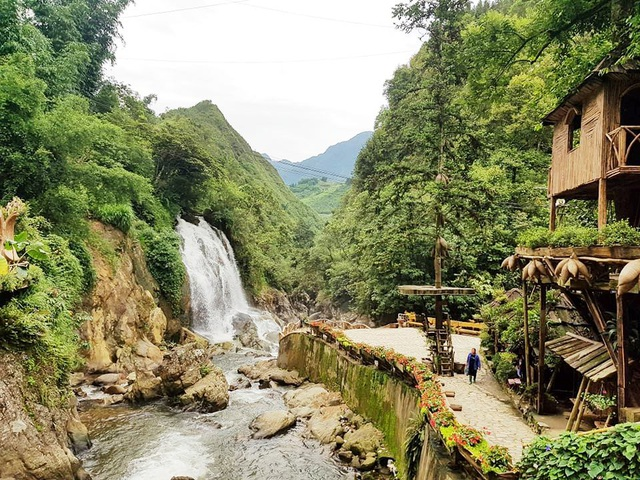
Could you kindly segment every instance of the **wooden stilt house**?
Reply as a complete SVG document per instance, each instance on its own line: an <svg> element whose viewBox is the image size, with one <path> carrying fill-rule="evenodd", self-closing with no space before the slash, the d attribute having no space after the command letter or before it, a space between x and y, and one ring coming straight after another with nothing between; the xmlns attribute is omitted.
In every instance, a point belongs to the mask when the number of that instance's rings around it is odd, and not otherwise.
<svg viewBox="0 0 642 480"><path fill-rule="evenodd" d="M582 392L612 391L617 396L617 416L619 421L639 420L640 392L640 365L639 240L636 246L606 246L550 248L517 248L514 256L505 265L523 268L524 292L528 281L539 286L541 312L538 352L547 351L561 356L565 362L583 376L568 428L577 430L584 407ZM550 231L556 230L559 206L568 200L596 200L598 208L598 228L604 228L609 218L625 220L633 227L640 226L640 115L639 66L608 66L603 62L544 119L544 123L553 126L552 160L548 180L548 195L550 202ZM548 288L560 288L594 329L599 342L572 334L546 343L546 292ZM536 370L538 383L538 410L543 403L545 375L544 355L539 354ZM528 318L525 314L524 325L527 345Z"/></svg>

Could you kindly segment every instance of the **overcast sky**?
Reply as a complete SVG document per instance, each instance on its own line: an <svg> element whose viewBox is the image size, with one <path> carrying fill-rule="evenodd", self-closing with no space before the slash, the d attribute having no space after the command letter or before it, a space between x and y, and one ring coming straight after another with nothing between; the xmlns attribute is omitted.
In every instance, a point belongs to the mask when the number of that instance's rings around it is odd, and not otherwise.
<svg viewBox="0 0 642 480"><path fill-rule="evenodd" d="M399 65L406 64L421 44L417 34L406 34L394 28L390 9L401 0L324 0L320 1L270 0L138 0L123 13L121 33L125 43L118 45L115 65L106 67L106 74L129 85L143 96L153 93L159 97L153 108L159 113L171 108L191 106L207 98L218 106L231 124L249 143L253 149L279 159L299 161L322 152L330 145L348 139L362 131L373 129L375 117L386 101L383 95L384 83Z"/></svg>

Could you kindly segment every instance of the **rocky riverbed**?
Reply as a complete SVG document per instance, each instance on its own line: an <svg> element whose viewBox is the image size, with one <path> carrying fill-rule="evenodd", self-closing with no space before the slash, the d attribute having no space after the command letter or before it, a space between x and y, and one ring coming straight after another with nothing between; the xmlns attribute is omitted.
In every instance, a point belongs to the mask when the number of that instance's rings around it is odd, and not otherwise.
<svg viewBox="0 0 642 480"><path fill-rule="evenodd" d="M337 393L327 391L322 385L308 383L296 373L277 368L275 360L252 351L232 352L210 356L214 351L203 351L202 346L189 343L166 353L160 365L152 371L127 375L113 374L85 378L85 383L75 387L81 398L79 408L82 420L87 425L93 446L80 454L86 468L95 480L161 479L184 476L198 480L261 478L339 480L389 477L388 458L381 443L382 435L367 421L349 410Z"/></svg>

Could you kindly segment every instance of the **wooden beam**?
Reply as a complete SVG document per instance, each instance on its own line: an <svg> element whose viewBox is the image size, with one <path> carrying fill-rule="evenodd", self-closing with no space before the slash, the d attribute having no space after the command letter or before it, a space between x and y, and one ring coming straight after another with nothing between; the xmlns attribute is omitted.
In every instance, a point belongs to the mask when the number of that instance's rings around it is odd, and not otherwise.
<svg viewBox="0 0 642 480"><path fill-rule="evenodd" d="M544 396L545 390L544 379L545 361L544 363L545 351L546 327L546 294L547 286L543 284L540 287L540 314L539 337L538 373L538 385L537 408L537 413L542 414L544 409Z"/></svg>
<svg viewBox="0 0 642 480"><path fill-rule="evenodd" d="M576 432L578 431L581 424L581 421L585 411L586 407L585 394L588 393L591 383L588 379L586 386L585 391L580 400L580 403L576 418L571 431Z"/></svg>
<svg viewBox="0 0 642 480"><path fill-rule="evenodd" d="M616 294L616 314L617 336L617 354L618 360L616 364L617 370L617 401L618 419L621 423L625 421L623 410L626 406L626 384L627 380L626 369L626 354L625 343L626 341L624 329L624 306L622 296Z"/></svg>
<svg viewBox="0 0 642 480"><path fill-rule="evenodd" d="M608 202L607 197L607 184L605 178L600 178L598 186L598 229L602 228L606 225L607 221Z"/></svg>
<svg viewBox="0 0 642 480"><path fill-rule="evenodd" d="M526 385L528 386L532 384L532 377L530 365L530 350L529 329L528 298L527 285L526 281L522 281L523 310L524 345L525 357Z"/></svg>
<svg viewBox="0 0 642 480"><path fill-rule="evenodd" d="M579 409L580 402L582 398L588 382L588 378L583 376L581 381L577 395L571 412L568 419L566 427L566 431L571 431L572 427L573 427L574 421Z"/></svg>
<svg viewBox="0 0 642 480"><path fill-rule="evenodd" d="M556 198L555 196L551 196L550 200L549 215L549 230L551 231L555 231L556 227Z"/></svg>
<svg viewBox="0 0 642 480"><path fill-rule="evenodd" d="M617 367L618 361L615 351L608 337L606 322L598 305L593 292L584 289L583 295L590 313L593 319L604 344L608 351L613 364Z"/></svg>

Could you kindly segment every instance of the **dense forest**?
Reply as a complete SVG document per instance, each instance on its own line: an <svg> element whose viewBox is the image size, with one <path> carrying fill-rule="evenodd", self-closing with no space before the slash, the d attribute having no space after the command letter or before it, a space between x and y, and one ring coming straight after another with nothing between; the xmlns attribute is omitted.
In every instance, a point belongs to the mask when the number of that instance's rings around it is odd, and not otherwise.
<svg viewBox="0 0 642 480"><path fill-rule="evenodd" d="M399 68L385 86L388 105L377 118L375 134L359 155L350 192L318 239L309 259L312 266L327 265L309 280L323 295L381 320L409 308L423 309L431 305L413 304L397 293L396 285L433 283L433 254L436 238L443 237L449 247L444 280L450 286L474 286L480 295L474 301L450 303L451 315L468 318L492 292L510 286L516 279L498 269L503 258L515 248L517 233L527 227L547 225L546 177L550 158L551 132L540 120L577 84L606 57L609 65L639 61L639 2L617 1L516 0L472 3L461 0L416 0L398 5L394 11L399 28L423 33L427 41L406 67ZM565 225L590 225L596 222L595 205L585 202L570 202L563 220Z"/></svg>

